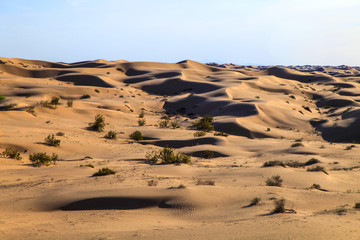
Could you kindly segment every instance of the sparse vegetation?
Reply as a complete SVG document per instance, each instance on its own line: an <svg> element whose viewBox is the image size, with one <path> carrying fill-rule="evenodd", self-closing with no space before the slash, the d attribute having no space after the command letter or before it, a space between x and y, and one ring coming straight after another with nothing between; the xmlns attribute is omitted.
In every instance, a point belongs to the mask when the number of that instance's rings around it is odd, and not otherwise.
<svg viewBox="0 0 360 240"><path fill-rule="evenodd" d="M312 172L318 172L320 171L326 174L329 174L325 171L324 167L318 165L316 166L307 168L307 171Z"/></svg>
<svg viewBox="0 0 360 240"><path fill-rule="evenodd" d="M167 189L182 189L186 188L186 186L182 184L178 185L176 188L176 186L172 186Z"/></svg>
<svg viewBox="0 0 360 240"><path fill-rule="evenodd" d="M74 107L73 106L73 100L68 100L67 102L67 106L70 108Z"/></svg>
<svg viewBox="0 0 360 240"><path fill-rule="evenodd" d="M35 116L36 116L35 107L33 106L29 107L26 109L26 113L27 112Z"/></svg>
<svg viewBox="0 0 360 240"><path fill-rule="evenodd" d="M19 151L13 147L6 147L4 151L0 154L4 157L13 158L11 159L21 160L22 158L22 157Z"/></svg>
<svg viewBox="0 0 360 240"><path fill-rule="evenodd" d="M299 146L304 147L304 145L300 142L296 142L296 143L291 144L291 147L301 147Z"/></svg>
<svg viewBox="0 0 360 240"><path fill-rule="evenodd" d="M208 115L205 115L200 119L194 122L193 123L193 127L197 128L196 129L204 131L209 132L214 130L214 128L211 123L212 121L213 123L213 117Z"/></svg>
<svg viewBox="0 0 360 240"><path fill-rule="evenodd" d="M94 165L90 164L85 164L87 165L80 165L80 167L87 167L94 168Z"/></svg>
<svg viewBox="0 0 360 240"><path fill-rule="evenodd" d="M117 138L117 133L114 131L109 131L104 137L107 139L116 140Z"/></svg>
<svg viewBox="0 0 360 240"><path fill-rule="evenodd" d="M211 150L206 150L204 153L203 157L207 159L213 158L214 156L214 152L210 151Z"/></svg>
<svg viewBox="0 0 360 240"><path fill-rule="evenodd" d="M50 102L51 105L55 105L55 106L59 104L59 102L60 98L55 96L53 96Z"/></svg>
<svg viewBox="0 0 360 240"><path fill-rule="evenodd" d="M105 127L105 117L102 115L98 114L95 116L95 120L94 123L90 123L89 125L94 131L103 132Z"/></svg>
<svg viewBox="0 0 360 240"><path fill-rule="evenodd" d="M1 95L0 96L0 102L6 99L6 97Z"/></svg>
<svg viewBox="0 0 360 240"><path fill-rule="evenodd" d="M261 200L261 198L256 197L254 198L253 198L248 206L256 206L260 204Z"/></svg>
<svg viewBox="0 0 360 240"><path fill-rule="evenodd" d="M216 132L215 131L214 136L221 136L228 137L229 135L229 134L222 132Z"/></svg>
<svg viewBox="0 0 360 240"><path fill-rule="evenodd" d="M0 59L0 64L6 64L6 62L1 60Z"/></svg>
<svg viewBox="0 0 360 240"><path fill-rule="evenodd" d="M285 167L285 165L282 161L276 160L272 161L268 161L263 164L262 167L266 167L279 166Z"/></svg>
<svg viewBox="0 0 360 240"><path fill-rule="evenodd" d="M144 111L143 111L139 114L139 118L144 118Z"/></svg>
<svg viewBox="0 0 360 240"><path fill-rule="evenodd" d="M281 178L279 175L275 175L277 176L272 176L272 177L267 179L266 181L266 185L269 186L274 186L281 187L282 185L283 180Z"/></svg>
<svg viewBox="0 0 360 240"><path fill-rule="evenodd" d="M41 101L40 104L41 107L52 109L56 109L56 105L51 104L49 101Z"/></svg>
<svg viewBox="0 0 360 240"><path fill-rule="evenodd" d="M108 168L103 168L101 169L100 169L91 176L95 176L93 177L97 176L101 176L110 175L117 173L115 171Z"/></svg>
<svg viewBox="0 0 360 240"><path fill-rule="evenodd" d="M311 187L311 189L319 189L317 190L321 189L321 186L319 184L315 184L315 182Z"/></svg>
<svg viewBox="0 0 360 240"><path fill-rule="evenodd" d="M346 147L345 150L350 150L356 146L354 145L350 145Z"/></svg>
<svg viewBox="0 0 360 240"><path fill-rule="evenodd" d="M321 162L319 160L315 158L313 158L309 159L306 163L305 161L304 165L307 166L311 165L316 164Z"/></svg>
<svg viewBox="0 0 360 240"><path fill-rule="evenodd" d="M97 89L93 90L98 93L99 93L101 92Z"/></svg>
<svg viewBox="0 0 360 240"><path fill-rule="evenodd" d="M66 134L63 132L59 132L55 135L60 136L64 136Z"/></svg>
<svg viewBox="0 0 360 240"><path fill-rule="evenodd" d="M43 165L50 165L51 161L54 165L58 159L58 155L54 153L53 152L52 156L47 155L45 152L38 152L40 153L36 153L30 154L29 159L33 164L35 166L39 167Z"/></svg>
<svg viewBox="0 0 360 240"><path fill-rule="evenodd" d="M148 182L148 186L157 186L158 185L158 181L156 180L149 180Z"/></svg>
<svg viewBox="0 0 360 240"><path fill-rule="evenodd" d="M206 135L206 132L202 131L197 131L192 135L195 137L201 137Z"/></svg>
<svg viewBox="0 0 360 240"><path fill-rule="evenodd" d="M145 126L146 125L146 121L145 118L142 118L138 120L138 125L141 126Z"/></svg>
<svg viewBox="0 0 360 240"><path fill-rule="evenodd" d="M277 200L276 199L274 203L275 207L272 211L272 213L283 213L287 210L285 208L285 204L286 200L283 198Z"/></svg>
<svg viewBox="0 0 360 240"><path fill-rule="evenodd" d="M59 147L60 145L61 140L55 138L54 134L52 134L48 135L45 139L45 144L49 146Z"/></svg>
<svg viewBox="0 0 360 240"><path fill-rule="evenodd" d="M136 141L140 141L143 140L143 137L141 132L140 131L136 131L132 133L132 135L131 133L129 137L134 140Z"/></svg>
<svg viewBox="0 0 360 240"><path fill-rule="evenodd" d="M18 105L15 103L8 103L10 104L5 104L2 106L0 106L0 110L4 111L8 111L12 109Z"/></svg>
<svg viewBox="0 0 360 240"><path fill-rule="evenodd" d="M170 122L171 128L175 129L179 127L178 123L180 122L177 120L173 120Z"/></svg>
<svg viewBox="0 0 360 240"><path fill-rule="evenodd" d="M164 120L160 120L158 124L160 128L165 128L169 127L169 120L167 119L162 119Z"/></svg>
<svg viewBox="0 0 360 240"><path fill-rule="evenodd" d="M167 146L164 147L164 148L158 151L153 151L149 153L146 154L146 161L151 164L157 164L160 160L160 164L172 164L179 165L182 163L189 164L191 161L191 157L183 153L174 153L174 149Z"/></svg>
<svg viewBox="0 0 360 240"><path fill-rule="evenodd" d="M88 94L85 94L81 96L80 99L87 99L92 97Z"/></svg>
<svg viewBox="0 0 360 240"><path fill-rule="evenodd" d="M356 202L358 203L355 203L354 208L355 209L359 210L360 208L360 202Z"/></svg>
<svg viewBox="0 0 360 240"><path fill-rule="evenodd" d="M201 179L198 179L196 185L215 185L215 181L213 180L208 180L210 179L205 180Z"/></svg>

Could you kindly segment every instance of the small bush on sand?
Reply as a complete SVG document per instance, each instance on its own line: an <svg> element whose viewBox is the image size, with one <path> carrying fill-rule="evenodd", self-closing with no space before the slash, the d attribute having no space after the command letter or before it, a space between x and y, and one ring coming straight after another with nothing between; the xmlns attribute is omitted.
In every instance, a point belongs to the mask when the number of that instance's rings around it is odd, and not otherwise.
<svg viewBox="0 0 360 240"><path fill-rule="evenodd" d="M317 190L321 189L321 186L319 184L315 184L315 183L309 188L314 189L319 189Z"/></svg>
<svg viewBox="0 0 360 240"><path fill-rule="evenodd" d="M356 202L358 203L355 203L354 208L358 210L360 209L360 202Z"/></svg>
<svg viewBox="0 0 360 240"><path fill-rule="evenodd" d="M348 146L343 150L350 150L356 146L354 145L350 145Z"/></svg>
<svg viewBox="0 0 360 240"><path fill-rule="evenodd" d="M261 200L261 198L256 197L254 198L253 198L248 206L256 206L260 204Z"/></svg>
<svg viewBox="0 0 360 240"><path fill-rule="evenodd" d="M92 97L88 94L85 94L81 96L80 99L87 99Z"/></svg>
<svg viewBox="0 0 360 240"><path fill-rule="evenodd" d="M304 145L300 142L296 142L296 143L291 144L291 147L301 147L299 146L304 147Z"/></svg>
<svg viewBox="0 0 360 240"><path fill-rule="evenodd" d="M3 111L7 111L11 110L17 106L17 103L8 103L10 104L5 104L1 106L0 105L0 110Z"/></svg>
<svg viewBox="0 0 360 240"><path fill-rule="evenodd" d="M174 153L174 149L167 146L166 146L161 150L157 151L153 151L149 153L146 154L146 161L150 164L157 164L160 160L160 164L172 164L179 165L182 163L189 164L191 161L191 157L183 153Z"/></svg>
<svg viewBox="0 0 360 240"><path fill-rule="evenodd" d="M73 106L73 100L68 100L67 102L67 106L70 108L74 107Z"/></svg>
<svg viewBox="0 0 360 240"><path fill-rule="evenodd" d="M158 122L160 128L165 128L169 127L169 120L168 119L164 119L160 121L159 120L159 124Z"/></svg>
<svg viewBox="0 0 360 240"><path fill-rule="evenodd" d="M0 102L6 99L7 98L1 95L0 96Z"/></svg>
<svg viewBox="0 0 360 240"><path fill-rule="evenodd" d="M117 173L116 172L108 168L104 168L100 169L91 176L102 176L109 175Z"/></svg>
<svg viewBox="0 0 360 240"><path fill-rule="evenodd" d="M56 105L54 105L47 101L41 101L40 104L41 107L46 108L52 109L56 109Z"/></svg>
<svg viewBox="0 0 360 240"><path fill-rule="evenodd" d="M85 165L80 165L80 167L87 167L94 168L94 165L92 164L87 164Z"/></svg>
<svg viewBox="0 0 360 240"><path fill-rule="evenodd" d="M307 171L312 172L319 172L319 171L324 173L327 174L329 174L325 171L324 167L320 166L317 165L317 166L307 168Z"/></svg>
<svg viewBox="0 0 360 240"><path fill-rule="evenodd" d="M272 161L268 161L264 163L262 167L266 167L279 166L285 167L285 165L282 161L276 160Z"/></svg>
<svg viewBox="0 0 360 240"><path fill-rule="evenodd" d="M282 185L283 180L281 178L279 175L275 175L277 176L272 176L272 177L267 179L266 181L266 185L269 186L274 186L281 187Z"/></svg>
<svg viewBox="0 0 360 240"><path fill-rule="evenodd" d="M182 184L178 185L176 188L176 186L172 186L167 189L182 189L186 188L186 186Z"/></svg>
<svg viewBox="0 0 360 240"><path fill-rule="evenodd" d="M45 139L45 144L49 146L59 147L60 145L61 140L55 138L54 134L52 134L48 135Z"/></svg>
<svg viewBox="0 0 360 240"><path fill-rule="evenodd" d="M192 135L195 137L201 137L206 135L206 132L202 131L197 131Z"/></svg>
<svg viewBox="0 0 360 240"><path fill-rule="evenodd" d="M59 132L55 135L60 136L65 136L65 133L63 132Z"/></svg>
<svg viewBox="0 0 360 240"><path fill-rule="evenodd" d="M214 158L214 152L209 150L206 150L203 155L203 157L207 159Z"/></svg>
<svg viewBox="0 0 360 240"><path fill-rule="evenodd" d="M214 136L221 136L228 137L229 135L229 134L222 132L216 132L215 131Z"/></svg>
<svg viewBox="0 0 360 240"><path fill-rule="evenodd" d="M272 213L284 213L286 209L285 208L285 202L286 202L284 198L280 198L282 199L274 200L276 201L274 203L275 207L272 211Z"/></svg>
<svg viewBox="0 0 360 240"><path fill-rule="evenodd" d="M53 96L50 102L51 105L58 105L59 103L60 98L55 96Z"/></svg>
<svg viewBox="0 0 360 240"><path fill-rule="evenodd" d="M193 123L193 127L197 128L196 129L204 131L209 132L214 130L214 128L211 123L213 121L213 117L208 115L205 115L200 119L194 122Z"/></svg>
<svg viewBox="0 0 360 240"><path fill-rule="evenodd" d="M95 116L95 120L94 123L90 123L89 125L94 131L103 132L105 127L105 117L102 115L98 114Z"/></svg>
<svg viewBox="0 0 360 240"><path fill-rule="evenodd" d="M109 131L105 136L106 139L110 139L115 140L117 139L117 133L114 131Z"/></svg>
<svg viewBox="0 0 360 240"><path fill-rule="evenodd" d="M143 126L146 125L146 120L143 118L142 118L138 120L138 124L139 126Z"/></svg>
<svg viewBox="0 0 360 240"><path fill-rule="evenodd" d="M307 166L311 165L316 164L321 162L319 160L315 158L313 158L309 159L306 163L305 161L304 165Z"/></svg>
<svg viewBox="0 0 360 240"><path fill-rule="evenodd" d="M148 186L157 186L158 185L158 181L156 180L149 180L148 182Z"/></svg>
<svg viewBox="0 0 360 240"><path fill-rule="evenodd" d="M177 120L173 120L170 122L171 128L175 129L179 127L179 121Z"/></svg>
<svg viewBox="0 0 360 240"><path fill-rule="evenodd" d="M40 152L38 153L30 154L29 160L34 164L32 165L39 167L43 165L50 165L50 164L52 161L54 165L58 159L58 155L54 153L53 152L52 156L47 155L45 152Z"/></svg>
<svg viewBox="0 0 360 240"><path fill-rule="evenodd" d="M139 114L139 118L144 118L144 111L143 111Z"/></svg>
<svg viewBox="0 0 360 240"><path fill-rule="evenodd" d="M20 152L16 149L12 147L8 147L0 154L4 157L13 158L11 159L21 160L22 158Z"/></svg>
<svg viewBox="0 0 360 240"><path fill-rule="evenodd" d="M197 183L195 184L198 185L215 185L215 182L216 181L212 180L207 179L209 180L198 179Z"/></svg>
<svg viewBox="0 0 360 240"><path fill-rule="evenodd" d="M131 133L129 137L134 140L136 141L140 141L143 140L143 137L141 132L140 131L136 131L132 133L132 135Z"/></svg>

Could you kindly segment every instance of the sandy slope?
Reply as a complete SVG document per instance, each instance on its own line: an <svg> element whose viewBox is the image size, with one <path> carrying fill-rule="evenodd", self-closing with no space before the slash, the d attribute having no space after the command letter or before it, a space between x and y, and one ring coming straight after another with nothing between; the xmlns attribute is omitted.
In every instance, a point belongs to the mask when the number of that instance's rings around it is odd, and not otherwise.
<svg viewBox="0 0 360 240"><path fill-rule="evenodd" d="M348 70L324 68L308 71L275 67L261 69L252 67L238 69L210 66L187 60L179 63L163 63L96 60L70 64L28 60L0 58L6 64L0 64L0 95L7 97L0 102L0 148L13 147L22 152L23 159L19 161L4 157L0 158L0 239L315 239L357 239L360 235L357 222L360 215L353 207L359 200L360 185L359 158L359 119L360 75L356 69ZM145 162L145 153L167 145L191 155L191 165L150 165ZM215 131L229 133L228 138L208 133L202 137L193 137L192 121L205 114L214 116ZM318 159L327 172L308 172L306 167L261 167L266 161L305 162L312 158ZM58 153L60 159L55 166L35 167L30 164L29 155L36 152ZM271 214L275 199L286 198L286 208L294 209L297 213ZM107 124L104 132L100 133L88 129L96 114L102 114ZM159 128L158 122L166 112L172 120L179 120L180 129ZM62 132L65 136L55 136L62 141L59 148L44 145L45 136ZM279 174L283 180L283 187L265 186L266 179ZM60 104L53 110L40 105L40 101L50 101L53 96L60 97ZM91 177L94 172L103 167L108 167L116 171L115 175ZM145 140L135 143L128 136L136 130L142 131ZM103 137L110 129L117 132L118 140L108 140ZM144 110L146 126L138 126L138 116ZM196 185L199 179L215 181L215 185ZM254 197L262 198L259 206L248 206ZM214 158L204 159L205 150L214 151ZM315 183L321 186L321 190L309 188ZM147 186L150 180L156 181L158 186ZM67 106L67 100L74 100L72 109ZM184 184L185 189L167 189ZM93 163L95 168L79 166ZM87 93L91 98L83 98Z"/></svg>

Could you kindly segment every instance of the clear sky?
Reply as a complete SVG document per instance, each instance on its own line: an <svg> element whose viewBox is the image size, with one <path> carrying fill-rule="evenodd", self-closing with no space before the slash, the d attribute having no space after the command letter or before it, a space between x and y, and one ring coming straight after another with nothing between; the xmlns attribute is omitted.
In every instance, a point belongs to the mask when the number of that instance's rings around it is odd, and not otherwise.
<svg viewBox="0 0 360 240"><path fill-rule="evenodd" d="M0 56L55 61L71 62L95 59L141 61L174 62L189 59L201 62L212 62L263 65L302 65L306 64L331 65L360 65L360 0L0 0Z"/></svg>

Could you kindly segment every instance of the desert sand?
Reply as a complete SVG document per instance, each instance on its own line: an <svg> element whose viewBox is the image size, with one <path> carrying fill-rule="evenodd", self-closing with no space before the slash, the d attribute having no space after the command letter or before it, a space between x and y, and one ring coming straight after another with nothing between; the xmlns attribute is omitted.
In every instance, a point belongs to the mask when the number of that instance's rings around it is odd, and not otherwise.
<svg viewBox="0 0 360 240"><path fill-rule="evenodd" d="M189 60L175 63L138 62L95 60L68 64L33 60L0 58L0 95L4 97L0 102L0 153L9 147L21 153L21 160L0 156L0 239L284 239L360 239L359 223L360 213L354 206L360 199L360 130L359 126L360 114L360 69L352 67L238 67L231 65L204 64ZM178 165L170 164L148 164L145 155L166 146L191 156L191 163ZM205 136L194 136L193 122L205 115L213 116L214 131L206 132ZM58 155L57 163L38 167L29 160L30 155L39 152ZM88 128L98 113L103 116L106 124L103 133ZM61 142L59 147L45 145L45 138L52 133ZM278 174L283 181L281 186L267 186L267 179ZM273 213L275 201L285 199L285 213ZM178 123L178 127L159 127L165 116ZM94 173L102 168L111 168L116 174L94 177ZM128 136L135 131L141 131L144 140L136 142ZM53 97L59 97L59 103L48 108L44 103ZM117 132L117 139L108 139L104 137L110 131ZM142 112L146 121L145 126L139 126L138 121ZM270 161L278 161L279 166L264 167ZM251 204L255 197L261 199L257 204ZM304 165L311 158L316 163ZM229 136L218 136L219 131ZM70 99L73 103L72 107L67 104ZM310 171L316 167L320 171Z"/></svg>

